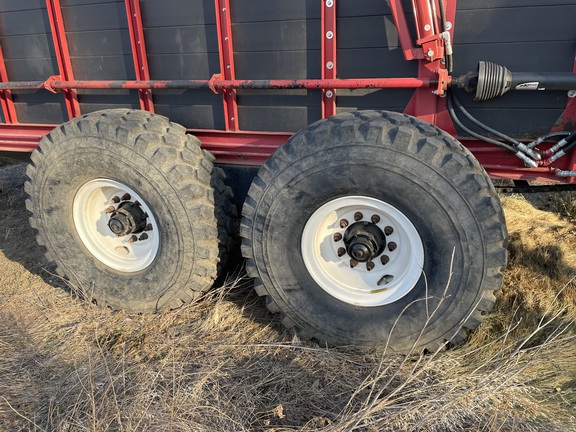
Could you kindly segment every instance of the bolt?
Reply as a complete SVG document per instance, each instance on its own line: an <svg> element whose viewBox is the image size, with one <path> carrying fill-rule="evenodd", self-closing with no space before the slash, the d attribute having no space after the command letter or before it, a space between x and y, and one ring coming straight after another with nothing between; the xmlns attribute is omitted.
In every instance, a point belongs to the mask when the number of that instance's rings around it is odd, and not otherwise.
<svg viewBox="0 0 576 432"><path fill-rule="evenodd" d="M346 252L345 248L341 247L339 247L337 253L338 257L342 257Z"/></svg>
<svg viewBox="0 0 576 432"><path fill-rule="evenodd" d="M390 260L390 258L386 255L382 255L380 259L381 263L384 265L386 265Z"/></svg>
<svg viewBox="0 0 576 432"><path fill-rule="evenodd" d="M326 38L328 39L332 39L334 35L332 31L328 31L326 34Z"/></svg>
<svg viewBox="0 0 576 432"><path fill-rule="evenodd" d="M360 212L355 212L354 215L354 219L355 221L359 221L363 219L363 214Z"/></svg>
<svg viewBox="0 0 576 432"><path fill-rule="evenodd" d="M426 54L428 57L432 58L434 55L434 51L431 49L429 49Z"/></svg>
<svg viewBox="0 0 576 432"><path fill-rule="evenodd" d="M357 266L358 262L356 260L352 259L350 261L350 267L353 268Z"/></svg>
<svg viewBox="0 0 576 432"><path fill-rule="evenodd" d="M392 242L388 243L388 248L391 252L395 250L397 248L397 244L395 242Z"/></svg>
<svg viewBox="0 0 576 432"><path fill-rule="evenodd" d="M231 122L234 122L235 120L234 116L233 118L232 116L230 119Z"/></svg>
<svg viewBox="0 0 576 432"><path fill-rule="evenodd" d="M150 231L154 229L153 228L152 224L148 223L150 224L147 224L144 230L146 231Z"/></svg>
<svg viewBox="0 0 576 432"><path fill-rule="evenodd" d="M327 90L326 93L325 92L327 98L332 98L334 94L333 91L329 90Z"/></svg>
<svg viewBox="0 0 576 432"><path fill-rule="evenodd" d="M342 219L340 222L340 226L341 228L345 228L347 227L349 223L346 219Z"/></svg>
<svg viewBox="0 0 576 432"><path fill-rule="evenodd" d="M138 239L136 235L132 235L127 241L129 243L133 243L137 241L138 241Z"/></svg>
<svg viewBox="0 0 576 432"><path fill-rule="evenodd" d="M114 196L111 200L110 203L116 204L120 202L120 198L118 196Z"/></svg>
<svg viewBox="0 0 576 432"><path fill-rule="evenodd" d="M425 32L426 31L430 31L431 30L431 26L428 24L427 23L424 27Z"/></svg>
<svg viewBox="0 0 576 432"><path fill-rule="evenodd" d="M380 222L380 216L379 216L375 214L373 216L372 214L371 221L372 223L377 224Z"/></svg>
<svg viewBox="0 0 576 432"><path fill-rule="evenodd" d="M331 61L328 61L326 64L326 68L331 70L332 68L333 70L334 65L335 64Z"/></svg>
<svg viewBox="0 0 576 432"><path fill-rule="evenodd" d="M231 66L229 64L225 66L227 67L225 68L230 69Z"/></svg>
<svg viewBox="0 0 576 432"><path fill-rule="evenodd" d="M385 235L389 236L390 235L394 232L394 229L390 226L386 226L384 229L384 231Z"/></svg>
<svg viewBox="0 0 576 432"><path fill-rule="evenodd" d="M333 5L333 0L327 0L325 4L326 4L326 7L332 7Z"/></svg>
<svg viewBox="0 0 576 432"><path fill-rule="evenodd" d="M341 240L342 240L342 234L338 232L333 235L333 238L336 243L337 242Z"/></svg>
<svg viewBox="0 0 576 432"><path fill-rule="evenodd" d="M567 95L569 98L573 98L576 97L576 90L569 90L567 94Z"/></svg>
<svg viewBox="0 0 576 432"><path fill-rule="evenodd" d="M127 201L131 199L131 195L127 193L126 193L122 196L121 200L123 201Z"/></svg>
<svg viewBox="0 0 576 432"><path fill-rule="evenodd" d="M369 271L371 271L375 266L374 262L370 261L369 260L366 264L366 269Z"/></svg>
<svg viewBox="0 0 576 432"><path fill-rule="evenodd" d="M145 240L149 238L148 234L144 233L140 236L139 240L141 241Z"/></svg>
<svg viewBox="0 0 576 432"><path fill-rule="evenodd" d="M111 213L115 211L116 209L112 206L110 206L105 209L105 213Z"/></svg>
<svg viewBox="0 0 576 432"><path fill-rule="evenodd" d="M446 23L445 29L446 27L446 30L451 30L452 26L452 23L448 21Z"/></svg>

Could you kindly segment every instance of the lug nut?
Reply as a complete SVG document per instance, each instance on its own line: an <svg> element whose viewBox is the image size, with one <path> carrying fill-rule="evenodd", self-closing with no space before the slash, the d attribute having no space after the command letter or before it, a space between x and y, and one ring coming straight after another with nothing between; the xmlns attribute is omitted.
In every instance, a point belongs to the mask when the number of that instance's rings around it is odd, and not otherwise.
<svg viewBox="0 0 576 432"><path fill-rule="evenodd" d="M380 221L381 220L379 215L374 214L371 218L371 222L375 224L379 223Z"/></svg>
<svg viewBox="0 0 576 432"><path fill-rule="evenodd" d="M138 241L138 239L136 235L132 235L127 241L129 243L133 243L137 241Z"/></svg>
<svg viewBox="0 0 576 432"><path fill-rule="evenodd" d="M135 206L139 206L142 204L138 203L140 202L136 200L134 203Z"/></svg>
<svg viewBox="0 0 576 432"><path fill-rule="evenodd" d="M369 260L366 264L366 269L369 271L371 271L375 266L374 262L370 261Z"/></svg>
<svg viewBox="0 0 576 432"><path fill-rule="evenodd" d="M345 248L341 247L339 249L338 247L337 253L338 257L342 257L346 252Z"/></svg>
<svg viewBox="0 0 576 432"><path fill-rule="evenodd" d="M148 239L149 237L147 233L142 233L139 239L141 241Z"/></svg>
<svg viewBox="0 0 576 432"><path fill-rule="evenodd" d="M145 211L142 216L143 219L147 219L149 217L147 213Z"/></svg>
<svg viewBox="0 0 576 432"><path fill-rule="evenodd" d="M386 255L382 255L380 259L382 264L385 265L390 261L390 258Z"/></svg>
<svg viewBox="0 0 576 432"><path fill-rule="evenodd" d="M144 230L146 231L150 231L154 229L153 228L152 224L148 223L150 224L147 224Z"/></svg>
<svg viewBox="0 0 576 432"><path fill-rule="evenodd" d="M359 221L363 219L363 214L360 212L356 212L354 215L354 219L355 221Z"/></svg>
<svg viewBox="0 0 576 432"><path fill-rule="evenodd" d="M121 200L123 201L127 201L131 199L131 195L127 193L126 193L122 196Z"/></svg>
<svg viewBox="0 0 576 432"><path fill-rule="evenodd" d="M342 240L342 234L337 232L333 236L334 241L337 242L341 240Z"/></svg>
<svg viewBox="0 0 576 432"><path fill-rule="evenodd" d="M394 229L390 226L386 226L384 229L384 231L385 235L389 236L390 235L394 232Z"/></svg>
<svg viewBox="0 0 576 432"><path fill-rule="evenodd" d="M114 204L116 204L120 202L120 198L118 196L114 196L111 200L110 202Z"/></svg>
<svg viewBox="0 0 576 432"><path fill-rule="evenodd" d="M353 268L357 266L358 264L358 262L356 260L352 259L350 261L350 267Z"/></svg>
<svg viewBox="0 0 576 432"><path fill-rule="evenodd" d="M388 247L389 251L393 251L397 248L397 244L394 242L390 242L389 244L388 242Z"/></svg>
<svg viewBox="0 0 576 432"><path fill-rule="evenodd" d="M111 213L115 211L116 210L114 206L110 206L105 209L105 213Z"/></svg>
<svg viewBox="0 0 576 432"><path fill-rule="evenodd" d="M340 226L341 228L345 228L347 227L349 223L346 219L342 219L340 222Z"/></svg>

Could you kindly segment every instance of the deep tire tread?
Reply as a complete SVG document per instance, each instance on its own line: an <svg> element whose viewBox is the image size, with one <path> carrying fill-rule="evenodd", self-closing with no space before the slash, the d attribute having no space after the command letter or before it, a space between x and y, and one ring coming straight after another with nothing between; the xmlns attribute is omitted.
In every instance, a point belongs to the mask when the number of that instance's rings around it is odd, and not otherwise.
<svg viewBox="0 0 576 432"><path fill-rule="evenodd" d="M42 215L34 203L37 198L34 186L42 172L37 168L44 164L45 155L49 153L57 146L73 145L73 137L93 137L107 139L120 143L146 159L170 181L187 212L198 215L201 219L193 222L202 228L197 230L196 257L196 272L191 279L195 283L189 283L177 292L170 292L156 304L135 302L133 306L120 304L120 308L135 312L149 312L164 308L172 308L195 298L198 291L204 291L210 288L226 258L235 230L234 224L235 208L231 203L232 191L225 183L225 175L222 169L212 166L213 156L200 148L200 141L195 137L186 134L186 129L164 117L146 112L122 109L113 109L83 115L54 129L51 133L41 139L39 147L32 153L30 164L26 172L28 179L25 189L29 196L27 207L32 213L31 224L38 232L38 243L48 244L42 225ZM73 271L64 270L67 264L58 262L48 251L50 261L56 261L60 274L69 274L74 283ZM93 298L100 304L109 304L105 298ZM66 151L63 147L57 151Z"/></svg>
<svg viewBox="0 0 576 432"><path fill-rule="evenodd" d="M342 113L328 119L318 121L293 136L270 157L260 170L250 189L242 211L243 216L240 233L242 237L242 253L247 260L246 268L249 276L255 278L256 293L266 298L266 305L271 312L277 313L281 310L273 300L262 281L255 263L255 257L252 249L253 235L253 220L256 216L259 201L272 185L272 181L287 167L296 162L305 154L309 155L317 151L327 151L351 140L373 142L376 137L378 142L386 141L380 137L389 137L390 147L403 153L424 156L430 165L450 178L464 190L474 213L485 232L489 233L485 245L486 268L482 283L483 293L476 310L463 326L470 330L477 327L483 319L479 311L490 311L495 299L493 292L501 287L503 265L506 261L507 235L503 212L497 199L487 197L487 193L495 196L495 191L485 171L468 150L452 137L435 126L406 115L388 112L372 111L361 111L352 113ZM428 350L442 346L444 340L438 339L429 342ZM467 336L461 329L455 333L453 342L459 342ZM298 325L285 315L281 321L289 328ZM305 337L313 337L303 328L300 333Z"/></svg>

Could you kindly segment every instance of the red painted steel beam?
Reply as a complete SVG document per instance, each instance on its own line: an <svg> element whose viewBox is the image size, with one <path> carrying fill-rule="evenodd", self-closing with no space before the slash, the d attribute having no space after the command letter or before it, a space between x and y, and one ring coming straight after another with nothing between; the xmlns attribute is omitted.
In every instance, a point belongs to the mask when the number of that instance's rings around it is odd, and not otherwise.
<svg viewBox="0 0 576 432"><path fill-rule="evenodd" d="M57 61L61 77L65 81L73 81L74 77L62 15L60 0L46 0L48 14ZM66 105L70 120L71 119L81 114L80 107L75 89L70 88L65 91Z"/></svg>
<svg viewBox="0 0 576 432"><path fill-rule="evenodd" d="M264 163L279 146L288 140L292 133L283 132L241 132L206 130L191 130L187 131L198 137L202 143L202 147L212 152L216 157L216 163L249 166L258 166ZM572 163L568 157L557 160L554 168L525 168L520 159L500 148L474 139L462 138L462 142L474 155L484 167L492 178L515 179L564 183L572 180L556 176L554 170L571 170ZM15 124L0 124L0 151L29 152L36 148L42 136L50 132L57 125Z"/></svg>
<svg viewBox="0 0 576 432"><path fill-rule="evenodd" d="M150 80L150 75L148 65L140 6L139 0L125 0L132 51L136 79L142 81ZM153 113L154 109L152 97L152 93L150 89L139 89L140 108Z"/></svg>
<svg viewBox="0 0 576 432"><path fill-rule="evenodd" d="M235 72L232 37L231 17L229 0L215 0L217 36L218 41L219 53L221 76L226 80L235 80ZM226 130L239 131L238 110L236 92L234 88L224 89L223 96L223 102L225 117L225 126Z"/></svg>
<svg viewBox="0 0 576 432"><path fill-rule="evenodd" d="M0 92L0 103L2 107L3 115L6 123L17 123L17 116L12 98L11 90L4 90ZM8 76L4 60L3 51L0 45L0 82L8 82Z"/></svg>
<svg viewBox="0 0 576 432"><path fill-rule="evenodd" d="M126 80L109 80L105 81L85 80L61 81L53 77L46 81L28 81L0 83L0 90L45 89L52 91L71 89L211 89L216 92L228 89L330 89L393 88L418 88L436 86L436 80L428 78L390 78L362 79L335 79L329 80L315 79L293 80L226 80L218 78L207 80L152 80L148 81Z"/></svg>
<svg viewBox="0 0 576 432"><path fill-rule="evenodd" d="M406 60L422 59L424 56L422 50L415 47L413 43L401 0L389 0L389 3L397 31L400 44Z"/></svg>
<svg viewBox="0 0 576 432"><path fill-rule="evenodd" d="M47 134L55 127L52 125L23 124L0 124L0 151L15 152L31 152L37 147L42 136Z"/></svg>
<svg viewBox="0 0 576 432"><path fill-rule="evenodd" d="M322 0L321 24L322 32L321 38L322 42L321 48L322 64L322 79L327 79L329 80L336 79L337 54L336 35L336 0ZM322 118L327 118L336 114L336 96L334 88L323 89L322 96Z"/></svg>

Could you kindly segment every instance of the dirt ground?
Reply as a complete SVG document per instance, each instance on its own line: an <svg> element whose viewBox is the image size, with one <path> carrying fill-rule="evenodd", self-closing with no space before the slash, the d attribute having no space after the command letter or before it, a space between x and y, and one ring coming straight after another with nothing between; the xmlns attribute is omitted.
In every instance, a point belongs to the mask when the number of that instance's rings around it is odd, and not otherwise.
<svg viewBox="0 0 576 432"><path fill-rule="evenodd" d="M510 262L496 306L464 345L428 355L395 356L378 350L320 347L284 331L253 292L241 269L231 268L228 281L199 300L176 311L152 315L129 314L102 309L77 298L47 260L28 223L23 186L25 165L19 164L0 167L0 431L283 431L287 430L364 431L408 430L419 431L575 431L576 427L576 198L574 194L533 197L503 197L510 237Z"/></svg>

